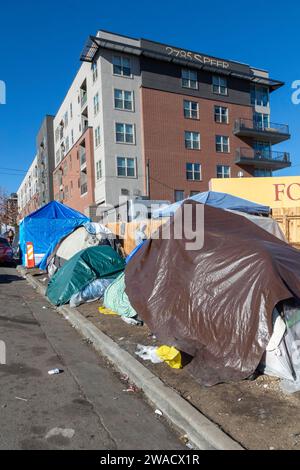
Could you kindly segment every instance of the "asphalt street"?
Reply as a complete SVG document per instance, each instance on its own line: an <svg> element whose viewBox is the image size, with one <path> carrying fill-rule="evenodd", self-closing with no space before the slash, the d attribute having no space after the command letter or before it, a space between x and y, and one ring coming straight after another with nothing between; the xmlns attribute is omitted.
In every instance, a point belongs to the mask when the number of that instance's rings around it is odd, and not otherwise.
<svg viewBox="0 0 300 470"><path fill-rule="evenodd" d="M145 401L141 393L126 391L129 387L124 378L120 377L104 359L100 357L58 313L12 268L0 267L0 341L5 341L6 351L6 364L0 365L0 449L99 449L103 450L150 449L163 450L185 448L174 431L169 426L162 417L156 415L153 408ZM62 369L62 373L49 376L48 371L55 368Z"/></svg>

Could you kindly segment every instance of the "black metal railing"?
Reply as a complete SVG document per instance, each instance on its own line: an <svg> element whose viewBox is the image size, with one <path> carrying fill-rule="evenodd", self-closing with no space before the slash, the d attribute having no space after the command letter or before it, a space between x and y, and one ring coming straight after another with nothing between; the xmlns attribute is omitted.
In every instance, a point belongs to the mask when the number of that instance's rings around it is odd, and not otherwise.
<svg viewBox="0 0 300 470"><path fill-rule="evenodd" d="M287 152L272 151L271 149L264 149L242 148L238 148L236 151L236 162L241 162L239 161L245 160L268 161L275 162L290 163L290 154Z"/></svg>
<svg viewBox="0 0 300 470"><path fill-rule="evenodd" d="M248 119L240 118L235 121L234 128L235 132L246 130L252 130L264 132L277 133L282 134L289 135L289 126L285 124L281 124L270 122L264 122L258 119Z"/></svg>

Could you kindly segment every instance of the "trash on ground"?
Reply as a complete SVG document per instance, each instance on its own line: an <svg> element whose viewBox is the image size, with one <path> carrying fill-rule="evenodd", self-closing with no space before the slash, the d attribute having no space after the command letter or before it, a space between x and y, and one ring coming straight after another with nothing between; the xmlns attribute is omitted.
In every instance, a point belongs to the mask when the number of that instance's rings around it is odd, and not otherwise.
<svg viewBox="0 0 300 470"><path fill-rule="evenodd" d="M62 373L63 371L62 369L54 368L56 369L49 370L48 373L50 375L54 375Z"/></svg>
<svg viewBox="0 0 300 470"><path fill-rule="evenodd" d="M156 408L155 413L156 415L163 416L163 414L161 410L157 409Z"/></svg>
<svg viewBox="0 0 300 470"><path fill-rule="evenodd" d="M64 428L54 427L56 428L53 428L45 435L45 439L48 439L55 436L61 436L65 438L71 439L74 435L75 434L75 430L71 428Z"/></svg>
<svg viewBox="0 0 300 470"><path fill-rule="evenodd" d="M15 399L27 402L29 400L21 397L17 397L16 395Z"/></svg>
<svg viewBox="0 0 300 470"><path fill-rule="evenodd" d="M178 369L182 368L181 355L180 351L173 347L163 345L159 347L155 346L145 346L138 344L136 349L135 354L140 357L144 360L149 360L153 363L160 363L165 362L172 368Z"/></svg>
<svg viewBox="0 0 300 470"><path fill-rule="evenodd" d="M110 309L107 308L103 306L99 307L98 306L98 311L102 314L107 315L111 315L118 316L118 314Z"/></svg>
<svg viewBox="0 0 300 470"><path fill-rule="evenodd" d="M126 323L130 325L138 326L142 326L143 325L143 321L137 318L131 318L125 317L121 317L122 320Z"/></svg>
<svg viewBox="0 0 300 470"><path fill-rule="evenodd" d="M136 393L140 391L138 387L133 384L131 384L127 389L123 389L123 392L129 392Z"/></svg>

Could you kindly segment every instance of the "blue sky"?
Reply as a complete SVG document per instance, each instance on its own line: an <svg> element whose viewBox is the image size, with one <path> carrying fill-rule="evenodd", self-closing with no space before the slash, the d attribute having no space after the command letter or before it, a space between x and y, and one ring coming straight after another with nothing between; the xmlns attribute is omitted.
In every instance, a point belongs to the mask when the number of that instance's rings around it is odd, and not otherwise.
<svg viewBox="0 0 300 470"><path fill-rule="evenodd" d="M138 0L129 1L77 0L30 0L0 1L0 79L7 83L7 104L0 107L0 185L10 191L16 191L24 173L18 170L26 170L34 157L36 133L45 114L55 114L80 64L79 57L87 36L96 33L97 29L106 29L124 34L152 39L228 59L240 61L269 70L272 78L284 81L287 85L271 95L272 113L272 122L289 123L293 139L277 148L291 153L293 168L274 174L300 174L300 107L291 103L291 85L294 80L300 80L299 43L300 2L268 0L261 3L249 2L248 8L246 2L217 0L212 2L197 0L173 1L153 0L149 2Z"/></svg>

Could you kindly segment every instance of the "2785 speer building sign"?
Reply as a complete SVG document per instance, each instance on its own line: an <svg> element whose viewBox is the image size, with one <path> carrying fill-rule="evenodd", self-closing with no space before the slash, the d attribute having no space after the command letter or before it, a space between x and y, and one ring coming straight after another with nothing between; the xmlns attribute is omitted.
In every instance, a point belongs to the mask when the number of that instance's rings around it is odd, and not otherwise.
<svg viewBox="0 0 300 470"><path fill-rule="evenodd" d="M179 49L176 49L170 46L168 46L164 49L166 49L166 53L171 56L174 56L178 58L187 59L195 61L204 65L208 65L213 67L217 67L225 69L228 69L230 66L229 62L223 61L224 60L214 58L191 52Z"/></svg>

